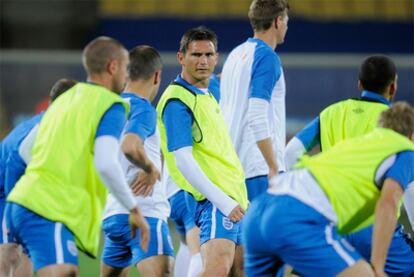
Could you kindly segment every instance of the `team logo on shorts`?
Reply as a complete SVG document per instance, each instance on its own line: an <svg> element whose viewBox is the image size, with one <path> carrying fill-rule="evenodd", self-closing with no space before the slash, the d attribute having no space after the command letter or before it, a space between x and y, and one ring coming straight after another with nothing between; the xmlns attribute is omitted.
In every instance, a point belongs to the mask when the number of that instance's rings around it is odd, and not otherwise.
<svg viewBox="0 0 414 277"><path fill-rule="evenodd" d="M74 241L70 240L67 241L67 246L68 250L71 255L76 256L78 255L78 250Z"/></svg>
<svg viewBox="0 0 414 277"><path fill-rule="evenodd" d="M222 223L223 227L227 230L231 230L233 227L233 223L229 218L225 217L222 218Z"/></svg>

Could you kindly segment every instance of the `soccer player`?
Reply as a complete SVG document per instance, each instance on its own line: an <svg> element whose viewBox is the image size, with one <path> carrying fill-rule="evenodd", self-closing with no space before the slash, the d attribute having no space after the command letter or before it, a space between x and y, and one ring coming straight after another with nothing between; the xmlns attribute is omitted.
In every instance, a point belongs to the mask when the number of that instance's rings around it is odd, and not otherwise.
<svg viewBox="0 0 414 277"><path fill-rule="evenodd" d="M4 210L7 196L18 180L22 176L27 165L27 158L25 142L32 131L39 123L45 112L39 114L21 123L12 130L3 140L0 160L1 165L0 169L1 173L0 186L1 193L0 204L0 210L2 226L0 233L0 276L28 276L32 275L32 266L26 254L20 252L17 243L14 243L12 234L7 230L6 217ZM53 102L58 96L75 85L78 81L67 79L60 79L53 86L49 94L49 104Z"/></svg>
<svg viewBox="0 0 414 277"><path fill-rule="evenodd" d="M131 237L131 232L128 226L128 211L116 199L113 195L109 193L104 215L103 229L105 234L105 243L102 255L101 276L126 276L130 266L134 264L142 276L171 276L173 261L173 250L166 220L170 213L170 207L166 195L165 183L160 181L161 162L160 141L157 126L157 116L156 111L151 102L157 94L161 80L161 73L162 65L161 58L157 50L149 46L138 46L130 51L129 57L130 63L128 69L128 82L121 96L130 103L131 109L126 126L124 128L121 146L122 153L120 159L124 174L130 186L137 185L134 189L137 195L143 192L144 196L136 196L136 200L150 226L151 236L148 252L141 250L139 239ZM143 182L150 183L146 187L153 187L153 191L148 194L140 187Z"/></svg>
<svg viewBox="0 0 414 277"><path fill-rule="evenodd" d="M198 227L196 226L194 216L195 200L189 194L178 187L174 182L168 172L167 168L165 167L163 179L167 184L167 193L171 207L170 219L174 222L176 228L180 236L180 245L175 259L174 276L186 276L190 277L197 276L202 270L202 260L200 252L199 238L200 232ZM218 103L220 98L220 90L219 75L212 73L208 88Z"/></svg>
<svg viewBox="0 0 414 277"><path fill-rule="evenodd" d="M375 276L384 276L384 265L387 252L397 220L397 213L402 194L414 179L414 109L406 103L402 102L381 113L378 128L366 135L341 142L329 150L313 157L302 157L297 169L272 179L272 186L268 191L252 203L243 223L243 240L245 247L245 266L248 276L269 276L278 270L283 261L291 266L302 276ZM371 268L340 234L346 234L360 230L374 221L375 212Z"/></svg>
<svg viewBox="0 0 414 277"><path fill-rule="evenodd" d="M117 95L123 88L126 80L128 60L128 52L118 41L107 37L100 37L88 43L83 52L83 64L88 76L88 83L79 83L57 98L44 115L39 126L32 152L32 159L25 172L7 198L10 203L10 228L18 243L22 244L39 276L78 276L78 249L92 256L97 256L101 226L101 216L106 199L107 187L130 212L129 221L133 237L137 228L140 228L142 248L146 250L149 236L147 224L135 202L132 192L128 186L117 158L118 140L124 124L129 105Z"/></svg>
<svg viewBox="0 0 414 277"><path fill-rule="evenodd" d="M287 0L253 0L248 15L252 27L254 31L254 36L232 50L224 64L221 76L220 90L222 91L220 103L224 118L229 129L232 140L245 172L248 195L250 201L268 188L268 180L281 171L285 170L284 162L285 132L285 82L280 58L274 51L276 46L283 43L287 32L288 16L288 5Z"/></svg>
<svg viewBox="0 0 414 277"><path fill-rule="evenodd" d="M195 209L196 224L200 229L200 239L203 268L202 276L226 276L230 271L235 255L236 247L239 243L240 227L240 221L244 215L244 211L247 207L247 194L244 179L243 170L235 152L219 107L215 99L208 90L209 80L217 61L217 38L214 32L204 27L189 29L183 36L180 43L180 49L177 56L182 68L182 72L164 92L157 106L162 149L171 177L178 186L192 195L197 202Z"/></svg>
<svg viewBox="0 0 414 277"><path fill-rule="evenodd" d="M316 145L320 145L323 152L328 150L341 141L368 133L375 128L380 113L389 107L397 89L397 76L395 63L388 57L381 55L375 55L366 58L360 66L358 86L362 93L360 98L341 101L331 105L325 109L307 126L290 141L286 149L286 164L291 168L305 151L309 151ZM397 225L388 254L385 270L387 274L401 276L409 276L414 274L414 251L413 244L404 232L402 225ZM373 228L370 226L358 232L346 236L347 240L351 243L366 260L370 261L372 234ZM403 202L413 202L414 198ZM406 200L406 191L403 196Z"/></svg>

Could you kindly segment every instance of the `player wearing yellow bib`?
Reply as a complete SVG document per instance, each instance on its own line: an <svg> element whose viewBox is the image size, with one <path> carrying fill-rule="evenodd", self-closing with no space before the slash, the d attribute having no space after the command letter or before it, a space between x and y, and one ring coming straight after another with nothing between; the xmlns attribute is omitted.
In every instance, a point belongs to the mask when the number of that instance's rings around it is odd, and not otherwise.
<svg viewBox="0 0 414 277"><path fill-rule="evenodd" d="M297 169L271 180L272 186L268 192L252 203L243 224L243 240L246 252L245 268L248 276L262 276L276 272L285 263L291 265L302 276L374 276L373 268L377 276L383 276L385 259L395 226L399 204L403 192L414 179L414 109L406 103L396 103L393 107L381 113L379 127L365 136L343 141L331 149L313 157L302 157ZM375 220L371 261L372 269L347 242L341 235L357 231L373 223L375 214Z"/></svg>
<svg viewBox="0 0 414 277"><path fill-rule="evenodd" d="M362 92L360 99L350 99L333 104L322 111L320 115L294 137L289 143L285 154L289 165L293 165L299 155L302 155L305 150L309 150L316 144L320 144L322 151L326 151L341 141L350 138L357 137L372 131L375 127L380 112L388 108L397 88L397 79L395 63L388 57L380 55L366 57L360 68L358 86ZM392 276L411 276L414 272L414 250L413 243L403 231L403 225L398 225L394 233L393 239L389 250L385 269L386 273ZM373 228L370 226L360 231L346 236L347 239L368 262L370 259L372 234ZM408 200L410 191L414 191L414 186L408 186L403 198L410 202L414 199ZM408 213L412 211L407 208Z"/></svg>
<svg viewBox="0 0 414 277"><path fill-rule="evenodd" d="M195 209L195 220L200 229L200 237L201 251L204 267L201 276L227 276L233 263L236 247L239 243L240 229L240 221L244 215L244 211L247 207L247 194L242 167L232 144L220 109L214 97L208 89L210 77L217 62L217 36L207 28L200 27L188 30L182 37L178 54L178 59L182 67L182 72L164 92L157 106L162 151L168 167L169 174L178 186L192 195L197 201Z"/></svg>
<svg viewBox="0 0 414 277"><path fill-rule="evenodd" d="M7 199L10 203L10 229L15 235L18 243L22 244L29 255L39 276L78 276L77 255L77 248L92 256L96 256L98 251L102 214L108 188L130 212L130 224L133 236L137 227L141 228L141 246L146 249L148 241L148 226L135 203L132 193L123 177L121 168L117 158L118 141L129 107L118 94L123 88L126 80L128 60L128 52L120 43L113 39L101 36L89 43L83 51L83 63L88 75L88 83L79 83L55 100L54 104L47 110L40 124L32 152L32 159L22 177L11 192Z"/></svg>

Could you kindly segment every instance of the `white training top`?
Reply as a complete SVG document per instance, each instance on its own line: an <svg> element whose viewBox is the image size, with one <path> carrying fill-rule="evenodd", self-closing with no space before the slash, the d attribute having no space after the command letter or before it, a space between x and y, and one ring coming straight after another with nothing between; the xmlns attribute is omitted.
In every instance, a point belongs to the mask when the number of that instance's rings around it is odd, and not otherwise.
<svg viewBox="0 0 414 277"><path fill-rule="evenodd" d="M286 129L285 98L286 92L284 75L280 60L278 56L271 47L261 40L251 38L231 51L224 65L221 76L220 89L221 94L220 105L234 145L237 153L245 171L246 178L254 177L268 174L268 166L255 141L267 138L260 134L266 133L272 139L274 152L279 169L285 171L284 152L286 141ZM261 117L253 115L257 113L263 113L268 118L263 126L256 126L253 120ZM249 105L261 102L249 100L265 100L268 104L265 109L252 109ZM263 128L268 130L263 132Z"/></svg>

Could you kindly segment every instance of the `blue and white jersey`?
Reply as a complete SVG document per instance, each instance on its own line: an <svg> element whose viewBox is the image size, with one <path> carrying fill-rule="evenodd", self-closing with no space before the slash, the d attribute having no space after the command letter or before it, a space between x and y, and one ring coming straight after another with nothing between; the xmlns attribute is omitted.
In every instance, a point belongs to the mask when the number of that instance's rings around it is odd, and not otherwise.
<svg viewBox="0 0 414 277"><path fill-rule="evenodd" d="M156 110L149 101L131 93L125 92L120 96L130 102L130 113L126 124L123 131L123 134L131 133L139 136L143 142L145 151L148 157L160 172L162 171L160 145L160 137L156 123L157 117ZM137 203L145 217L154 217L166 220L170 213L170 206L166 194L165 183L157 180L151 195L147 197L136 196ZM127 159L124 154L120 151L119 156L120 162L128 184L132 184L138 173L143 170L138 168ZM127 214L129 213L115 198L112 194L108 194L107 203L104 212L104 219L113 215L120 214Z"/></svg>
<svg viewBox="0 0 414 277"><path fill-rule="evenodd" d="M3 141L1 145L1 155L0 159L1 167L0 169L2 178L0 181L0 198L4 198L10 191L14 186L16 182L24 173L26 166L26 161L22 158L20 149L23 141L30 132L40 121L44 113L41 113L21 123L12 130L9 134Z"/></svg>
<svg viewBox="0 0 414 277"><path fill-rule="evenodd" d="M300 169L291 171L275 177L271 181L271 187L267 192L277 195L289 195L312 207L332 222L337 223L337 218L332 205L327 197L310 172L306 169ZM377 169L375 176L375 182L378 187L382 187L383 183L387 178L391 178L399 183L404 192L404 202L414 203L414 194L412 193L414 188L414 151L404 151L392 155L385 159ZM414 215L414 210L406 210L412 219ZM411 192L411 196L407 194Z"/></svg>
<svg viewBox="0 0 414 277"><path fill-rule="evenodd" d="M284 152L286 141L286 127L285 98L286 92L284 75L280 59L273 49L260 39L249 38L248 40L237 47L230 53L223 67L220 83L220 90L221 94L220 105L233 142L234 146L245 171L246 178L250 178L268 174L268 166L258 147L252 130L249 126L247 116L249 103L249 99L255 98L267 101L270 105L267 114L269 125L270 136L272 140L278 166L280 170L285 170L284 159Z"/></svg>
<svg viewBox="0 0 414 277"><path fill-rule="evenodd" d="M164 110L163 119L166 129L168 140L168 151L174 151L180 148L193 145L193 141L191 128L194 118L192 112L179 100L169 101ZM211 75L208 89L204 89L198 88L190 84L179 75L175 78L174 82L178 83L185 87L189 90L197 94L207 94L210 92L218 103L220 98L220 92L219 88L220 82L216 75ZM168 173L167 166L164 164L163 181L166 185L168 199L176 193L181 190L176 184ZM180 117L180 120L175 120Z"/></svg>

